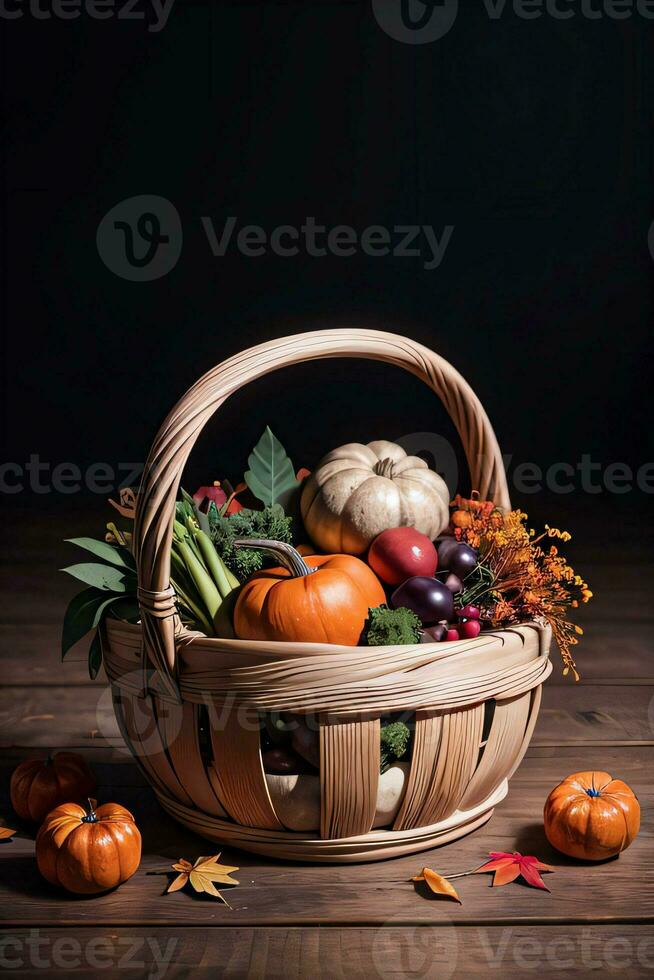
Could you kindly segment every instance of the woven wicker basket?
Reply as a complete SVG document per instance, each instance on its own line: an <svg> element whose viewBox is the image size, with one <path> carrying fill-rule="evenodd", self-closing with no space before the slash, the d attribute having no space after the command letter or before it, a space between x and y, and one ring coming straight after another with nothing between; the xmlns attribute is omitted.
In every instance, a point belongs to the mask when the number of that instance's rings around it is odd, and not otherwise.
<svg viewBox="0 0 654 980"><path fill-rule="evenodd" d="M458 642L375 648L218 639L187 631L178 618L169 579L172 521L181 472L203 426L221 404L244 384L277 369L305 361L337 357L372 358L401 367L423 380L441 398L462 439L475 489L504 508L511 506L498 443L482 406L462 377L436 354L406 338L378 331L341 329L313 332L268 342L230 358L202 378L180 401L162 425L147 461L137 507L135 549L139 578L140 626L108 620L103 635L104 659L121 732L168 814L206 838L279 858L328 862L375 860L417 851L455 839L484 824L507 791L507 782L521 761L535 725L542 684L550 672L549 630L536 622ZM320 733L320 827L309 833L288 830L275 810L262 764L258 713L279 710L318 716ZM399 810L390 826L374 830L380 767L380 714L401 710L416 712L413 751Z"/></svg>

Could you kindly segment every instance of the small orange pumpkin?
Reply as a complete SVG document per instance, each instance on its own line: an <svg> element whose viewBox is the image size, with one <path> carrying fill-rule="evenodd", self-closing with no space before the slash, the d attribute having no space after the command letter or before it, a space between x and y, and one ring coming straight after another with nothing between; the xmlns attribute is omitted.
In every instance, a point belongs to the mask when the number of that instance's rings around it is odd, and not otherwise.
<svg viewBox="0 0 654 980"><path fill-rule="evenodd" d="M141 855L141 836L131 813L120 805L112 803L103 804L95 811L91 805L89 812L75 803L67 803L56 808L47 815L36 837L36 855L39 871L47 881L76 894L96 894L113 888L130 878L139 866Z"/></svg>
<svg viewBox="0 0 654 980"><path fill-rule="evenodd" d="M377 607L385 601L384 591L374 572L361 560L350 555L311 555L306 560L291 546L280 542L258 539L238 539L233 546L259 549L271 554L285 566L256 573L241 588L234 611L234 630L239 639L327 643L351 646L358 644L370 607Z"/></svg>
<svg viewBox="0 0 654 980"><path fill-rule="evenodd" d="M10 796L13 809L23 819L39 823L46 814L59 804L72 800L83 800L94 792L96 782L83 757L77 753L61 752L44 759L32 759L22 762L13 772L10 783Z"/></svg>
<svg viewBox="0 0 654 980"><path fill-rule="evenodd" d="M552 790L545 804L544 817L545 834L554 848L571 857L595 861L612 857L627 848L637 836L640 825L640 806L637 798L629 787L622 781L613 779L609 773L598 771L588 771L571 774Z"/></svg>

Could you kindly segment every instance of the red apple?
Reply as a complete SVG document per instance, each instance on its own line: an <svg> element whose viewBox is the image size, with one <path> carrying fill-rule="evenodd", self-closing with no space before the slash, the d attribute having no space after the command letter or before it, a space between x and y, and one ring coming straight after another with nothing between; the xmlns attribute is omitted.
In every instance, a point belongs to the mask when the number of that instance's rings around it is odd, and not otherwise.
<svg viewBox="0 0 654 980"><path fill-rule="evenodd" d="M438 563L436 548L428 537L411 527L399 527L384 531L374 539L370 547L368 558L369 564L382 581L389 585L399 585L407 579L416 576L434 576Z"/></svg>

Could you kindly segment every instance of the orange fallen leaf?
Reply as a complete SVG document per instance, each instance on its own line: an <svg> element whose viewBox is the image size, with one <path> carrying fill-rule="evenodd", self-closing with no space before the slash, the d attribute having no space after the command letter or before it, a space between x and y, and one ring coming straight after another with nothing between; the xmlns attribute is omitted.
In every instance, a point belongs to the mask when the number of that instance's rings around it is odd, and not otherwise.
<svg viewBox="0 0 654 980"><path fill-rule="evenodd" d="M16 832L15 830L5 827L0 827L0 840L10 839Z"/></svg>
<svg viewBox="0 0 654 980"><path fill-rule="evenodd" d="M432 870L424 867L421 875L412 878L413 881L424 881L432 892L437 895L445 897L462 904L461 900L451 882L446 878Z"/></svg>
<svg viewBox="0 0 654 980"><path fill-rule="evenodd" d="M218 864L219 854L208 857L199 857L193 865L188 861L182 858L171 867L179 873L165 892L169 893L181 890L188 882L196 892L209 894L228 904L222 895L215 886L216 883L226 885L236 885L240 883L231 877L231 873L240 869Z"/></svg>

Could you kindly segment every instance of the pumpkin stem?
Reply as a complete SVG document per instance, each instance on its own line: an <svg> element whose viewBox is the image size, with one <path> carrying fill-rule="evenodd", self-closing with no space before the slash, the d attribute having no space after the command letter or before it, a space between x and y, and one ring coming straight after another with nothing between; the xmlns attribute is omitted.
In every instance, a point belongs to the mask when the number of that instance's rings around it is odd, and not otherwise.
<svg viewBox="0 0 654 980"><path fill-rule="evenodd" d="M392 475L394 465L394 461L390 458L383 458L373 465L373 469L376 474L390 479Z"/></svg>
<svg viewBox="0 0 654 980"><path fill-rule="evenodd" d="M89 808L89 812L82 818L82 822L88 823L97 822L98 818L96 813L94 809L93 803L90 798L87 798Z"/></svg>
<svg viewBox="0 0 654 980"><path fill-rule="evenodd" d="M270 555L289 571L292 577L302 577L310 574L316 570L308 566L297 550L287 543L268 539L240 538L233 541L233 548L247 548L264 552Z"/></svg>
<svg viewBox="0 0 654 980"><path fill-rule="evenodd" d="M601 796L601 792L594 787L586 789L586 793L589 797L593 798L597 798Z"/></svg>

